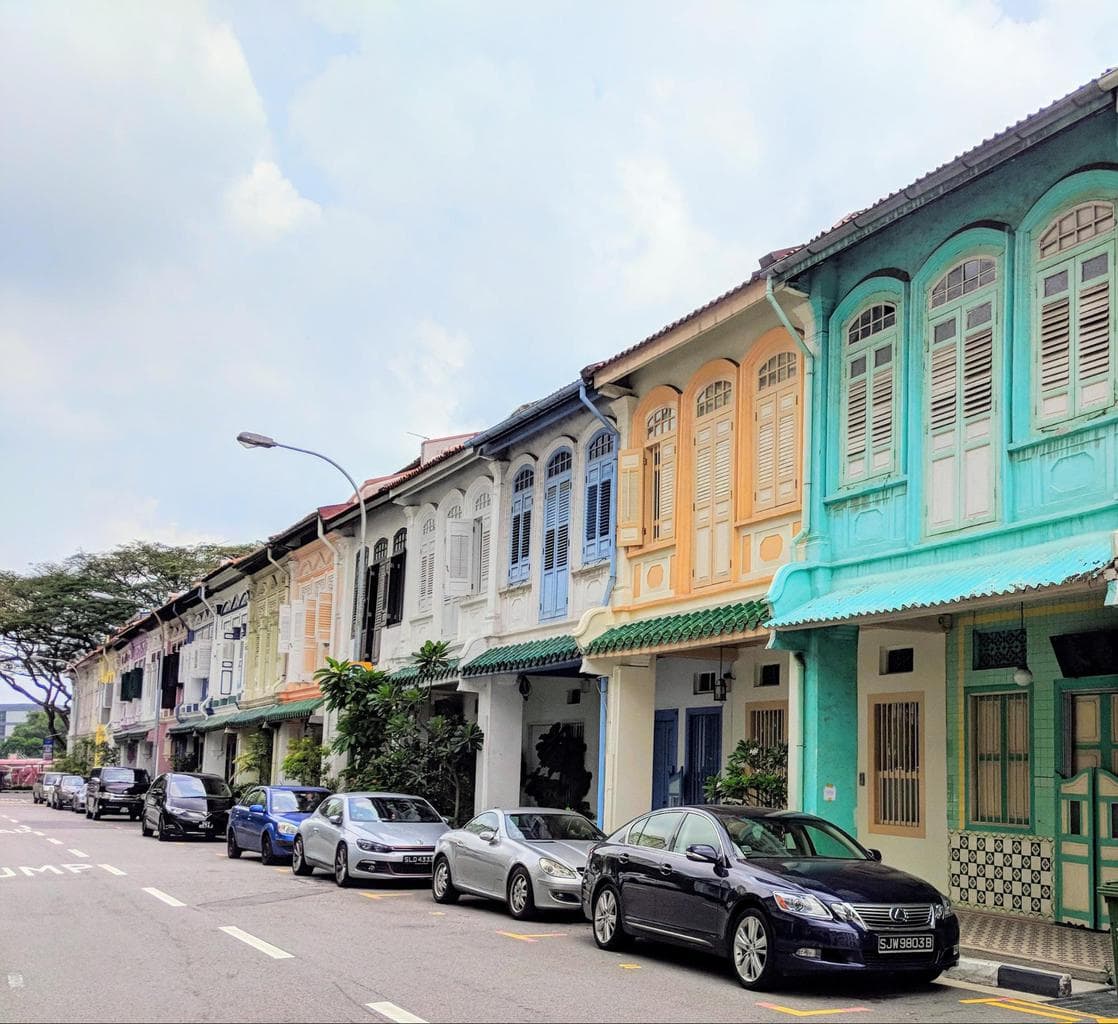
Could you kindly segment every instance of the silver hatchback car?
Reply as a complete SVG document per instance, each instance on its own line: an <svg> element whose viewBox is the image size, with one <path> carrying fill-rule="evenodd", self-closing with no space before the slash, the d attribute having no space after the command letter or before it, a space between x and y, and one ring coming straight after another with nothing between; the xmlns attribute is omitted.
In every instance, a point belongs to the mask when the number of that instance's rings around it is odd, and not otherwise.
<svg viewBox="0 0 1118 1024"><path fill-rule="evenodd" d="M317 810L301 822L293 842L292 869L295 875L311 875L316 867L332 871L337 885L344 887L358 879L429 878L436 840L449 829L447 824L430 803L420 797L393 793L366 792L330 795L320 804Z"/></svg>
<svg viewBox="0 0 1118 1024"><path fill-rule="evenodd" d="M537 909L578 909L581 905L581 880L590 849L606 836L585 817L572 811L537 807L527 807L508 810L494 809L481 813L460 829L447 832L437 843L433 867L432 896L437 903L453 903L462 892L504 901L514 918L529 919Z"/></svg>

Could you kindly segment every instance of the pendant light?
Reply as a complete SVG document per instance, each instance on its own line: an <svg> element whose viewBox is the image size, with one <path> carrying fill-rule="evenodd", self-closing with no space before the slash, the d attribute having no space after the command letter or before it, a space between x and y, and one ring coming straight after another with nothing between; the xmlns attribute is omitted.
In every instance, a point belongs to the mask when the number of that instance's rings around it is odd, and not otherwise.
<svg viewBox="0 0 1118 1024"><path fill-rule="evenodd" d="M1027 663L1027 633L1025 629L1023 614L1023 601L1020 605L1020 630L1024 635L1024 646L1019 666L1015 670L1013 676L1014 683L1020 687L1027 687L1033 683L1034 676Z"/></svg>

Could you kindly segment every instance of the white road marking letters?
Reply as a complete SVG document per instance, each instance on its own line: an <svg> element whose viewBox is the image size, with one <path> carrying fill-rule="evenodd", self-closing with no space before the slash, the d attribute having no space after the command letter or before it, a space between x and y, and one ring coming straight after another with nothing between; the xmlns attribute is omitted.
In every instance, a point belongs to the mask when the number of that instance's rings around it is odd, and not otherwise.
<svg viewBox="0 0 1118 1024"><path fill-rule="evenodd" d="M127 874L126 872L114 867L114 866L107 864L99 864L98 866L111 874L118 876L123 876Z"/></svg>
<svg viewBox="0 0 1118 1024"><path fill-rule="evenodd" d="M76 857L83 858L87 858L89 855L85 853L80 850L73 848L68 848L67 852Z"/></svg>
<svg viewBox="0 0 1118 1024"><path fill-rule="evenodd" d="M293 955L234 926L223 926L219 930L253 947L275 959L293 958Z"/></svg>
<svg viewBox="0 0 1118 1024"><path fill-rule="evenodd" d="M390 1002L366 1003L367 1008L391 1021L401 1024L426 1024L425 1020L401 1008Z"/></svg>
<svg viewBox="0 0 1118 1024"><path fill-rule="evenodd" d="M22 974L18 973L9 973L7 977L9 986L12 989L24 987L24 980Z"/></svg>
<svg viewBox="0 0 1118 1024"><path fill-rule="evenodd" d="M63 845L61 841L53 838L48 837L47 840L50 843L57 845Z"/></svg>
<svg viewBox="0 0 1118 1024"><path fill-rule="evenodd" d="M143 891L172 907L185 907L184 903L154 887L143 887Z"/></svg>

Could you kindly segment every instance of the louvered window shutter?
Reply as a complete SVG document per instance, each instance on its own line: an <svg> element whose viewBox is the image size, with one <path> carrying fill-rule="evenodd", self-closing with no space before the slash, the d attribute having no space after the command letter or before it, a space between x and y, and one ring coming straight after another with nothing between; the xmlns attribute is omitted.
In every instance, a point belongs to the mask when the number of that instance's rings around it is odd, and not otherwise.
<svg viewBox="0 0 1118 1024"><path fill-rule="evenodd" d="M776 505L776 492L775 483L777 463L777 402L775 393L766 392L757 397L755 417L755 435L756 451L754 465L754 484L753 505L754 511L764 511Z"/></svg>
<svg viewBox="0 0 1118 1024"><path fill-rule="evenodd" d="M333 619L333 594L332 589L324 589L317 597L317 639L319 643L329 645L332 641Z"/></svg>
<svg viewBox="0 0 1118 1024"><path fill-rule="evenodd" d="M585 483L582 563L586 564L595 561L598 557L598 521L599 490L602 464L594 463L587 467Z"/></svg>
<svg viewBox="0 0 1118 1024"><path fill-rule="evenodd" d="M290 653L292 641L292 607L287 603L282 603L278 610L278 654L285 654Z"/></svg>
<svg viewBox="0 0 1118 1024"><path fill-rule="evenodd" d="M796 387L786 387L777 394L777 475L775 483L776 495L776 505L780 507L795 503L799 496L799 481L798 476L800 437L799 395ZM879 381L875 380L875 405L877 400L876 387ZM891 410L891 393L889 400Z"/></svg>
<svg viewBox="0 0 1118 1024"><path fill-rule="evenodd" d="M713 424L714 431L712 505L712 557L711 574L713 582L729 578L731 568L733 489L733 419L726 415Z"/></svg>
<svg viewBox="0 0 1118 1024"><path fill-rule="evenodd" d="M867 420L868 386L867 355L862 353L847 361L846 408L846 433L845 474L847 479L858 479L865 475L867 468Z"/></svg>
<svg viewBox="0 0 1118 1024"><path fill-rule="evenodd" d="M709 583L712 576L713 540L714 430L714 424L706 420L697 428L695 436L693 503L692 517L694 537L692 551L692 577L696 584Z"/></svg>
<svg viewBox="0 0 1118 1024"><path fill-rule="evenodd" d="M318 660L317 641L317 614L318 604L317 595L308 595L304 602L302 660L302 670L304 676L308 676L315 668Z"/></svg>
<svg viewBox="0 0 1118 1024"><path fill-rule="evenodd" d="M608 558L612 547L614 535L614 521L613 486L615 470L615 463L611 461L601 466L601 473L598 497L598 556L602 558Z"/></svg>
<svg viewBox="0 0 1118 1024"><path fill-rule="evenodd" d="M957 341L958 325L956 315L932 325L929 431L930 470L927 488L929 495L929 524L933 529L951 526L956 520L957 494L957 414L958 396Z"/></svg>
<svg viewBox="0 0 1118 1024"><path fill-rule="evenodd" d="M1037 351L1038 363L1040 418L1045 421L1058 420L1071 414L1072 407L1071 296L1071 279L1074 272L1074 260L1067 260L1042 272L1038 281L1039 343Z"/></svg>
<svg viewBox="0 0 1118 1024"><path fill-rule="evenodd" d="M963 395L961 441L963 448L960 466L960 484L962 492L961 518L968 521L981 521L991 517L994 509L994 482L995 470L993 458L994 412L994 324L993 301L989 301L966 308L964 312L964 335L962 368Z"/></svg>
<svg viewBox="0 0 1118 1024"><path fill-rule="evenodd" d="M619 455L618 543L622 546L640 545L643 541L643 486L642 473L644 453L642 448L621 451Z"/></svg>
<svg viewBox="0 0 1118 1024"><path fill-rule="evenodd" d="M1109 245L1101 251L1077 258L1077 278L1079 285L1077 300L1077 316L1076 381L1078 410L1082 412L1110 405L1113 398L1112 370L1114 339L1113 287L1112 282L1113 246Z"/></svg>
<svg viewBox="0 0 1118 1024"><path fill-rule="evenodd" d="M655 453L654 491L655 499L653 526L653 540L660 541L674 538L675 530L675 515L677 468L677 440L673 437L660 442Z"/></svg>
<svg viewBox="0 0 1118 1024"><path fill-rule="evenodd" d="M406 549L393 554L390 562L386 619L386 625L390 626L400 623L403 618L406 571Z"/></svg>
<svg viewBox="0 0 1118 1024"><path fill-rule="evenodd" d="M519 564L521 540L523 503L523 496L518 496L513 499L511 507L510 540L509 577L510 583L519 580Z"/></svg>
<svg viewBox="0 0 1118 1024"><path fill-rule="evenodd" d="M447 596L462 596L470 591L470 558L471 538L473 527L470 521L462 519L451 519L446 522L446 567L445 591Z"/></svg>
<svg viewBox="0 0 1118 1024"><path fill-rule="evenodd" d="M894 382L893 347L891 343L873 350L873 364L870 442L872 453L872 468L875 472L892 469L894 458L894 395L895 389ZM797 416L797 435L799 421Z"/></svg>
<svg viewBox="0 0 1118 1024"><path fill-rule="evenodd" d="M487 591L490 572L490 520L487 516L474 519L474 554L473 577L475 592L481 594Z"/></svg>
<svg viewBox="0 0 1118 1024"><path fill-rule="evenodd" d="M425 610L431 608L434 587L435 543L433 538L422 543L420 551L420 572L418 601L420 608Z"/></svg>

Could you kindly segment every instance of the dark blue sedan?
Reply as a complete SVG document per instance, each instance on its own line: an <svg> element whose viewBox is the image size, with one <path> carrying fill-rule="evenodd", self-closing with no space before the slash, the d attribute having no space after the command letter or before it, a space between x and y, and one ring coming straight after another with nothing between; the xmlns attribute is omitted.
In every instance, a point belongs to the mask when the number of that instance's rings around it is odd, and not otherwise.
<svg viewBox="0 0 1118 1024"><path fill-rule="evenodd" d="M293 841L301 821L315 811L330 791L320 787L298 786L260 786L248 790L240 802L231 809L227 833L227 851L230 858L237 859L244 851L260 852L262 864L274 864L278 860L291 857Z"/></svg>

